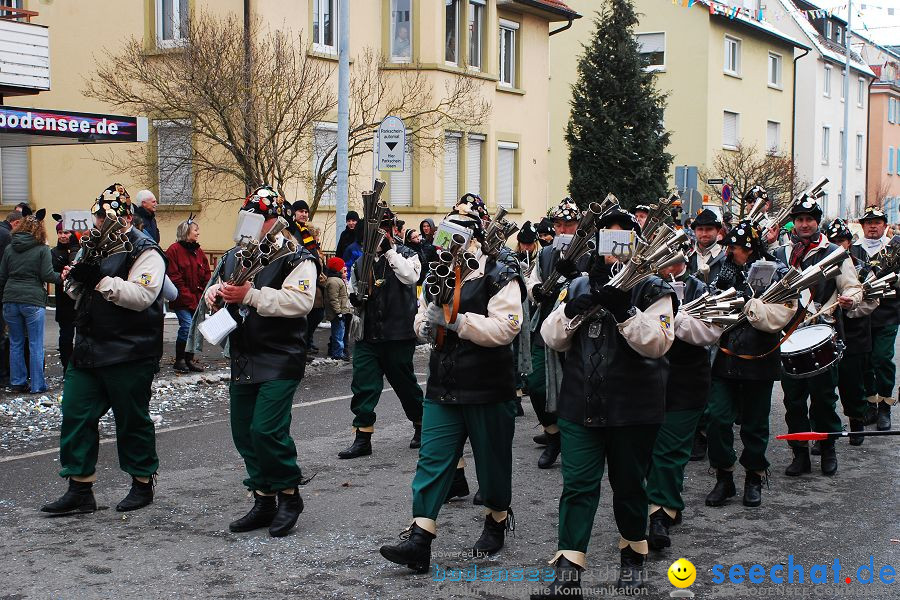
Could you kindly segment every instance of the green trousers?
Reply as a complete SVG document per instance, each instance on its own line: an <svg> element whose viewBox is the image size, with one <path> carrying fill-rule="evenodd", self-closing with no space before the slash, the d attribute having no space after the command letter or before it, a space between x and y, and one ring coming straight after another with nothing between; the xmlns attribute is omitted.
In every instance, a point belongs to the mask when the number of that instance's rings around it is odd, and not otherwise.
<svg viewBox="0 0 900 600"><path fill-rule="evenodd" d="M785 419L789 433L811 431L811 421L815 423L817 430L824 432L834 432L841 431L841 421L836 411L836 406L838 398L836 390L838 379L838 365L833 365L827 371L812 377L800 379L784 378L781 383L784 393ZM789 441L790 447L808 447L808 442Z"/></svg>
<svg viewBox="0 0 900 600"><path fill-rule="evenodd" d="M649 503L681 512L685 507L682 495L685 468L690 459L695 432L705 409L692 409L667 412L663 424L657 434L653 449L652 460L647 478L647 495Z"/></svg>
<svg viewBox="0 0 900 600"><path fill-rule="evenodd" d="M532 371L528 375L527 383L529 396L533 407L541 425L546 427L557 423L557 418L555 414L546 412L546 347L533 343L531 348L532 364Z"/></svg>
<svg viewBox="0 0 900 600"><path fill-rule="evenodd" d="M605 466L608 465L610 485L612 489L614 517L621 536L628 541L640 541L646 539L648 504L644 478L650 463L658 425L649 425L605 428L588 428L565 419L558 419L561 435L563 489L559 503L558 550L587 551L600 496L600 488Z"/></svg>
<svg viewBox="0 0 900 600"><path fill-rule="evenodd" d="M869 357L867 354L857 354L849 355L845 354L841 359L838 365L838 389L844 414L850 419L863 420L866 414L867 404L865 389L865 374Z"/></svg>
<svg viewBox="0 0 900 600"><path fill-rule="evenodd" d="M95 472L99 448L98 422L111 408L115 419L118 458L121 469L135 477L149 477L157 472L159 465L155 444L155 428L149 414L149 404L152 393L151 386L157 363L157 359L144 359L98 368L83 369L70 366L65 373L62 407L62 422L60 440L61 477L78 476L87 477Z"/></svg>
<svg viewBox="0 0 900 600"><path fill-rule="evenodd" d="M741 416L740 435L743 445L740 464L750 471L765 471L770 464L765 456L769 437L769 419L773 381L740 380L713 376L708 407L710 419L707 428L709 463L714 468L729 469L734 466L737 458L734 448L734 435L733 428L739 412Z"/></svg>
<svg viewBox="0 0 900 600"><path fill-rule="evenodd" d="M889 399L893 396L896 371L896 365L894 361L895 343L898 330L898 324L881 327L872 327L872 336L873 348L865 377L866 396L878 395Z"/></svg>
<svg viewBox="0 0 900 600"><path fill-rule="evenodd" d="M353 354L353 365L351 410L355 415L353 427L372 427L376 420L375 409L379 401L384 385L385 377L398 396L407 418L414 423L420 423L422 419L423 394L414 374L413 360L416 344L414 339L409 341L357 342Z"/></svg>
<svg viewBox="0 0 900 600"><path fill-rule="evenodd" d="M447 497L467 436L470 441L474 457L477 477L485 507L495 511L505 511L511 506L512 442L514 433L516 408L513 400L488 404L439 404L426 399L424 403L421 445L415 476L412 482L413 516L435 520Z"/></svg>
<svg viewBox="0 0 900 600"><path fill-rule="evenodd" d="M230 384L231 423L232 435L236 448L244 460L248 476L242 483L249 489L265 493L272 493L297 486L302 480L301 470L297 462L297 450L290 433L292 400L300 381L291 379L270 381L258 384Z"/></svg>

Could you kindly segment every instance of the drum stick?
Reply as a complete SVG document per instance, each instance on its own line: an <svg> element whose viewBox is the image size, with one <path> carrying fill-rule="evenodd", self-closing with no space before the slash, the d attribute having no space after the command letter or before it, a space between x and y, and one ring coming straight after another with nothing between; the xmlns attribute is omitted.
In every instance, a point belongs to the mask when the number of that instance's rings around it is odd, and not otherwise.
<svg viewBox="0 0 900 600"><path fill-rule="evenodd" d="M839 305L839 301L835 301L835 302L821 309L817 312L809 317L805 319L804 323L809 322L817 318L823 314L832 310Z"/></svg>
<svg viewBox="0 0 900 600"><path fill-rule="evenodd" d="M900 430L876 431L861 431L857 432L847 431L824 433L816 432L806 432L777 435L776 439L780 440L799 441L814 441L844 438L848 438L851 436L895 436L900 435Z"/></svg>

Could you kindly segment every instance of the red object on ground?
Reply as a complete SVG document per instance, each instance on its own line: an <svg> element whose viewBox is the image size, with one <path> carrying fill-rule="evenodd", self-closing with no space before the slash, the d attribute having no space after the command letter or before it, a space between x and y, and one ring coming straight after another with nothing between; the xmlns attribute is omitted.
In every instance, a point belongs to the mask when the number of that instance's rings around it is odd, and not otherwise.
<svg viewBox="0 0 900 600"><path fill-rule="evenodd" d="M830 435L826 433L812 432L802 432L800 433L794 433L784 434L776 436L776 439L781 440L804 441L827 440Z"/></svg>

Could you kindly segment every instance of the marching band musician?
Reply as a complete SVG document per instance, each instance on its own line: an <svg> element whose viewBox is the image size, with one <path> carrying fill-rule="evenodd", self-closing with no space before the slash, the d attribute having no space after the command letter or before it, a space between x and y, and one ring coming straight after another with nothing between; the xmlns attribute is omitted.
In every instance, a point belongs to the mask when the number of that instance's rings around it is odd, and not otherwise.
<svg viewBox="0 0 900 600"><path fill-rule="evenodd" d="M357 278L372 276L371 296L363 302L354 291L350 293L350 302L362 312L362 336L356 343L353 355L352 396L350 409L355 416L353 421L354 441L349 447L338 454L340 459L351 459L372 454L371 440L376 419L375 409L379 401L386 378L398 396L406 416L414 424L414 435L409 444L410 448L420 448L423 394L414 374L413 360L416 344L416 336L413 323L416 312L416 287L422 268L418 254L395 240L396 216L388 208L380 225L386 234L374 260L372 274L359 273L362 260L355 261L351 279L351 288L355 289Z"/></svg>
<svg viewBox="0 0 900 600"><path fill-rule="evenodd" d="M564 598L581 594L580 575L586 567L586 554L599 499L604 467L608 465L616 524L621 536L619 543L621 566L617 587L632 591L641 588L645 582L644 561L648 552L647 531L648 502L644 479L650 464L656 433L664 419L667 362L664 356L674 341L675 294L672 288L655 275L626 292L607 285L619 263L611 255L595 261L588 276L574 279L561 303L544 321L540 333L549 348L566 353L558 410L564 460L562 466L564 487L559 501L558 551L551 561L556 567L556 580L532 598ZM632 214L620 209L606 214L597 224L601 228L641 231ZM598 305L603 309L574 331L568 328L574 318Z"/></svg>
<svg viewBox="0 0 900 600"><path fill-rule="evenodd" d="M548 357L545 343L540 333L541 325L554 308L561 291L571 280L587 271L589 255L585 255L578 265L560 258L560 250L552 245L542 248L526 282L529 298L537 305L531 319L531 347L532 369L527 381L531 403L544 432L533 439L537 444L546 446L538 461L539 468L546 469L552 467L560 453L560 436L556 415L547 410L547 363ZM573 235L583 214L572 199L566 198L549 214L556 235ZM541 291L544 278L550 276L554 269L564 278L548 294Z"/></svg>
<svg viewBox="0 0 900 600"><path fill-rule="evenodd" d="M722 334L713 364L708 409L710 420L708 425L709 459L711 467L716 469L717 482L704 501L707 506L717 507L725 505L728 499L736 495L733 473L737 457L734 449L733 428L739 413L741 418L740 435L744 447L739 461L746 470L743 504L752 507L761 505L762 480L770 463L766 459L772 389L782 370L780 354L781 331L796 314L795 302L784 304L765 303L754 296L746 275L754 262L773 258L766 254L756 225L745 219L729 231L723 241L727 257L712 287L721 292L733 287L748 300L742 310L747 320ZM773 280L781 279L786 268L777 261Z"/></svg>
<svg viewBox="0 0 900 600"><path fill-rule="evenodd" d="M478 260L478 268L467 275L460 289L456 319L449 323L443 307L421 298L414 325L420 338L429 338L439 327L445 330L443 345L432 348L424 409L421 448L412 487L413 522L403 535L404 541L399 544L382 546L380 552L388 561L405 565L422 574L429 569L431 544L436 535L436 520L453 482L466 438L471 440L481 494L486 512L483 532L472 548L476 557L495 553L503 547L506 531L514 527L511 508L512 444L515 421L515 366L511 344L522 328L524 283L517 267L499 257L495 260L480 253L480 243L483 238L482 220L477 210L469 209L475 202L461 202L446 220L473 230L470 249Z"/></svg>
<svg viewBox="0 0 900 600"><path fill-rule="evenodd" d="M116 507L118 512L133 511L153 502L154 479L159 466L155 443L155 429L149 413L152 381L162 354L163 334L163 309L161 296L166 267L164 253L152 239L132 227L133 210L128 193L121 184L116 183L103 190L91 209L97 228L108 218L124 218L129 225L123 232L131 245L131 251L111 255L95 264L78 262L63 269L62 280L75 282L69 293L76 301L76 336L70 365L65 374L60 443L61 476L69 479L68 491L59 499L42 507L43 512L57 514L94 512L98 508L92 490L99 447L98 422L111 408L116 420L117 445L120 467L132 477L131 491Z"/></svg>
<svg viewBox="0 0 900 600"><path fill-rule="evenodd" d="M670 526L681 523L684 506L682 495L685 467L690 459L695 430L706 407L711 382L710 345L715 343L721 334L721 328L705 323L682 311L678 311L674 320L674 343L666 355L669 362L669 374L666 389L666 406L665 419L657 435L647 479L647 495L650 503L648 544L651 549L660 550L671 545L669 534ZM662 270L660 276L683 290L681 304L693 301L708 291L708 286L695 276L689 275L685 262Z"/></svg>
<svg viewBox="0 0 900 600"><path fill-rule="evenodd" d="M836 411L838 374L837 364L833 364L827 371L814 376L800 379L787 377L782 378L781 383L784 393L785 419L790 433L810 431L811 420L821 432L841 431L841 421ZM819 227L823 213L817 202L809 197L800 197L790 211L794 224L790 243L777 249L773 255L782 263L802 270L819 262L839 247L830 243ZM836 303L844 311L855 309L862 299L863 290L852 260L848 255L841 264L838 276L812 289L814 306L826 308ZM811 472L808 441L790 441L794 459L784 472L789 477ZM834 440L821 441L821 472L830 477L838 470ZM843 338L841 311L834 311L833 318L839 337ZM807 407L807 397L811 401Z"/></svg>
<svg viewBox="0 0 900 600"><path fill-rule="evenodd" d="M709 209L704 209L691 224L696 239L694 250L689 259L688 272L708 284L715 280L725 258L725 253L717 238L722 228L722 224L716 213Z"/></svg>
<svg viewBox="0 0 900 600"><path fill-rule="evenodd" d="M291 411L294 395L303 377L306 363L306 316L312 308L319 265L310 252L302 247L271 262L250 281L238 286L227 283L238 267L237 246L223 256L218 283L210 284L205 294L207 306L213 307L220 298L238 326L228 337L231 364L230 405L232 435L236 448L244 460L248 476L242 483L253 493L254 505L246 515L230 523L231 532L244 532L267 527L272 538L286 536L296 523L304 506L297 487L303 483L301 468L298 464L296 446L290 435ZM248 196L240 210L263 215L265 219L260 235L265 236L281 217L291 223L292 209L270 186L262 186ZM286 231L278 237L280 244L285 244Z"/></svg>

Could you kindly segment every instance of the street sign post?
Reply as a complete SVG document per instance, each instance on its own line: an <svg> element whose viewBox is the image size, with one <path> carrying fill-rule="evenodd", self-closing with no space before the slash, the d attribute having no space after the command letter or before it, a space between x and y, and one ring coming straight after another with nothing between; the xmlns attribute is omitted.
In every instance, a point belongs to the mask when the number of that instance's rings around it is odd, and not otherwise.
<svg viewBox="0 0 900 600"><path fill-rule="evenodd" d="M380 124L377 135L378 145L378 171L401 172L405 170L406 141L406 129L402 120L395 116L388 116Z"/></svg>
<svg viewBox="0 0 900 600"><path fill-rule="evenodd" d="M722 194L723 203L730 203L732 195L732 189L730 185L727 184L723 185L721 194Z"/></svg>
<svg viewBox="0 0 900 600"><path fill-rule="evenodd" d="M710 185L721 185L725 182L723 178L710 178L712 179L707 179L707 184Z"/></svg>

